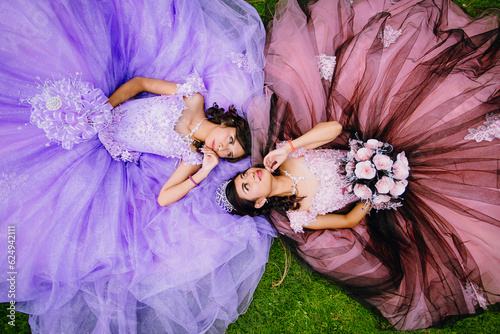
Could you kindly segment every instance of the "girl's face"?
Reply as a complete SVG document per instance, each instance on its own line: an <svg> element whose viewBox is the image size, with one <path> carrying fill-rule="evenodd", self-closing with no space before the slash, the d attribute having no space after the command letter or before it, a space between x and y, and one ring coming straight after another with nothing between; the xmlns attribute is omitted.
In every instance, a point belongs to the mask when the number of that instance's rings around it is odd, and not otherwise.
<svg viewBox="0 0 500 334"><path fill-rule="evenodd" d="M251 168L246 171L238 175L234 180L235 184L236 191L239 197L246 200L251 201L256 203L256 208L260 201L264 200L271 194L272 186L272 174L263 168Z"/></svg>
<svg viewBox="0 0 500 334"><path fill-rule="evenodd" d="M236 128L232 127L228 127L222 124L212 130L207 136L205 141L205 145L215 151L216 154L221 158L237 158L242 156L246 153L243 148L236 138Z"/></svg>

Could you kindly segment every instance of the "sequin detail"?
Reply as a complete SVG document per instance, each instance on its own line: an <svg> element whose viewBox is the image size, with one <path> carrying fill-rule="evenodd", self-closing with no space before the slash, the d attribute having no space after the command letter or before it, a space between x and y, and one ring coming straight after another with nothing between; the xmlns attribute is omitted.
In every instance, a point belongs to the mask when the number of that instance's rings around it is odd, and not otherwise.
<svg viewBox="0 0 500 334"><path fill-rule="evenodd" d="M8 174L2 172L1 174L0 172L0 199L5 199L10 196L9 195L11 191L12 191L21 185L25 183L29 176L28 174L18 175L16 173L12 173Z"/></svg>
<svg viewBox="0 0 500 334"><path fill-rule="evenodd" d="M177 94L156 96L147 98L129 100L113 109L113 123L99 133L99 138L113 158L119 161L138 162L141 153L152 153L167 157L180 158L186 164L198 165L202 163L203 156L199 153L192 151L191 146L185 141L183 136L175 131L175 126L182 114L187 108L183 97L191 97L198 92L204 94L206 90L200 77L195 73L187 77L187 83L177 85Z"/></svg>
<svg viewBox="0 0 500 334"><path fill-rule="evenodd" d="M321 78L326 80L331 81L333 77L334 71L336 64L336 57L334 56L328 56L325 54L320 54L319 56L315 56L315 57L317 64L321 77Z"/></svg>
<svg viewBox="0 0 500 334"><path fill-rule="evenodd" d="M381 41L385 48L387 48L392 44L396 42L397 38L401 35L402 35L402 31L401 29L397 30L394 30L391 25L387 25L384 30L384 31L379 33L378 37L381 38Z"/></svg>
<svg viewBox="0 0 500 334"><path fill-rule="evenodd" d="M480 126L476 129L472 128L468 129L469 134L465 136L464 140L475 140L476 142L480 142L484 140L491 142L492 140L496 138L500 139L500 113L496 113L492 112L485 115L486 120L483 125Z"/></svg>
<svg viewBox="0 0 500 334"><path fill-rule="evenodd" d="M338 210L359 199L354 195L348 193L344 190L348 185L340 172L340 167L341 159L346 156L347 152L335 150L323 149L317 149L315 150L302 150L301 153L295 152L294 157L298 157L299 154L303 156L303 161L308 171L314 175L319 182L317 192L311 202L309 211L288 211L287 215L290 221L291 228L298 233L303 233L303 228L316 220L317 215L324 215Z"/></svg>

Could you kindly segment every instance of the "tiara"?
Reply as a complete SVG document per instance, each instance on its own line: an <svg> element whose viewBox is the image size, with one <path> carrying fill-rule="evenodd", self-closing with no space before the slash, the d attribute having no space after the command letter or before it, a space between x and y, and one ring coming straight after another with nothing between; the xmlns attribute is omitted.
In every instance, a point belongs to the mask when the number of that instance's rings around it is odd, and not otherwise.
<svg viewBox="0 0 500 334"><path fill-rule="evenodd" d="M224 210L228 212L230 212L234 211L234 208L227 198L226 191L227 186L231 180L227 180L227 181L220 185L218 187L215 193L215 198L218 205Z"/></svg>

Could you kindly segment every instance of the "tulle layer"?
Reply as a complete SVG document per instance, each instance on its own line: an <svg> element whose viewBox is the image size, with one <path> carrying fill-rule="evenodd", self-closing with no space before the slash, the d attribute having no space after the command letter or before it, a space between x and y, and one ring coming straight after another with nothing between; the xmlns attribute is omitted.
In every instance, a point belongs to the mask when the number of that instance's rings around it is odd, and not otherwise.
<svg viewBox="0 0 500 334"><path fill-rule="evenodd" d="M254 163L258 162L275 141L297 137L319 122L336 119L344 126L343 134L330 146L347 150L349 136L364 139L376 138L393 145L395 154L405 151L412 169L402 207L396 210L371 212L367 219L351 230L308 231L304 234L294 234L285 217L273 213L273 224L289 239L299 255L315 269L330 278L351 288L352 293L377 308L397 329L410 330L435 325L447 316L475 313L478 307L500 301L500 250L495 241L500 237L500 203L499 178L500 140L480 141L465 139L471 129L478 129L486 120L486 115L499 112L500 66L498 12L473 20L448 1L342 1L319 1L309 6L306 15L295 1L281 2L266 47L266 82L269 88L264 96L254 100L250 117L254 126ZM335 58L335 68L331 81L325 79L328 67L317 58L322 55Z"/></svg>
<svg viewBox="0 0 500 334"><path fill-rule="evenodd" d="M155 199L161 187L175 169L178 160L143 154L138 164L115 162L96 137L66 150L54 143L50 143L42 130L30 123L30 106L26 100L38 92L37 85L53 77L69 77L81 72L81 79L102 90L107 96L122 83L136 75L182 82L194 70L202 77L208 90L207 106L216 102L225 109L232 103L239 110L249 95L262 87L264 32L259 16L251 6L242 1L91 1L20 1L0 4L0 154L1 238L7 246L8 225L15 227L16 310L31 314L30 322L33 332L95 333L222 332L247 308L265 267L274 230L265 219L236 218L219 209L211 195L219 183L249 166L249 158L234 164L222 161L212 175L183 199L167 208L159 207ZM7 302L6 267L4 260L0 280L1 302ZM6 259L7 247L3 247L0 253Z"/></svg>

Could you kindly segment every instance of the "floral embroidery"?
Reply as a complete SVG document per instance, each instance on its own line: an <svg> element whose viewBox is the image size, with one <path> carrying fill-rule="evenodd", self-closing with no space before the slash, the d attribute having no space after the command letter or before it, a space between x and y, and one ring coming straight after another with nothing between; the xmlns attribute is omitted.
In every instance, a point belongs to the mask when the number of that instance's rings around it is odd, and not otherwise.
<svg viewBox="0 0 500 334"><path fill-rule="evenodd" d="M478 306L484 309L487 309L487 304L488 304L486 299L484 296L484 291L476 284L472 282L468 282L465 287L465 291L472 301L472 302L474 306Z"/></svg>
<svg viewBox="0 0 500 334"><path fill-rule="evenodd" d="M485 115L486 120L483 125L480 126L476 129L470 128L469 130L468 128L469 134L465 136L464 140L475 140L476 142L480 142L484 140L491 142L493 139L498 138L500 139L500 113L494 113L492 112Z"/></svg>
<svg viewBox="0 0 500 334"><path fill-rule="evenodd" d="M388 47L392 44L395 43L397 38L401 35L402 35L402 30L394 30L391 25L387 25L384 30L384 31L379 33L378 37L381 38L381 41L386 49Z"/></svg>
<svg viewBox="0 0 500 334"><path fill-rule="evenodd" d="M322 54L318 56L315 56L318 68L322 79L324 79L330 81L332 80L336 63L336 57L334 56L327 56L326 54Z"/></svg>
<svg viewBox="0 0 500 334"><path fill-rule="evenodd" d="M248 58L245 54L241 53L230 52L232 53L228 54L232 61L232 63L237 64L238 67L243 69L245 72L252 73L254 70L251 69Z"/></svg>

